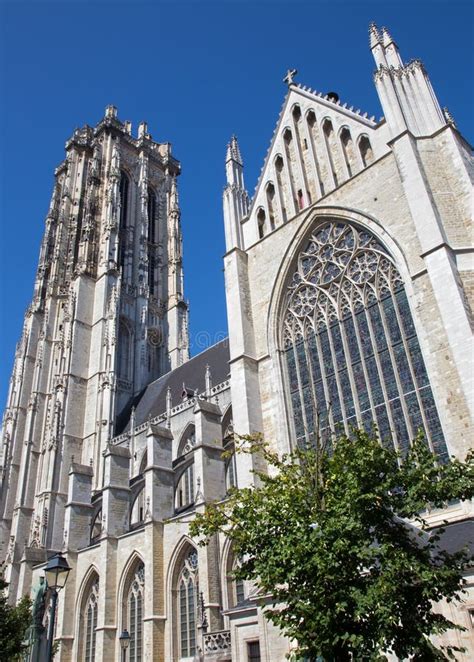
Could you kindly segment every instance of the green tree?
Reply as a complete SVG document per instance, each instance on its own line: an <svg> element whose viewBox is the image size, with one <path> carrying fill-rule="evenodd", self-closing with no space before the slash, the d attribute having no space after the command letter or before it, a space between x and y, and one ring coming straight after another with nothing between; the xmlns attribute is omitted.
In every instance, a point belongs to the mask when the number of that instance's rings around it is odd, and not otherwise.
<svg viewBox="0 0 474 662"><path fill-rule="evenodd" d="M232 540L234 552L243 562L234 572L235 578L254 581L263 596L271 595L271 603L264 610L266 617L299 645L294 658L322 656L326 661L373 661L386 659L382 652L393 652L402 659L412 655L419 661L455 659L456 647L436 648L428 638L457 626L433 609L433 604L444 598L450 601L459 597L463 582L462 573L469 561L466 551L449 554L439 544L444 530L429 531L422 514L429 507L444 507L450 500L472 498L474 490L474 464L472 455L463 462L454 460L440 465L419 435L403 459L392 450L380 444L376 435L354 430L353 437L340 436L328 449L320 446L294 452L279 458L258 435L236 439L236 452L262 455L269 470L255 472L258 477L256 488L231 489L226 501L210 504L190 525L191 535L202 536L200 544L206 544L212 535L222 531Z"/></svg>
<svg viewBox="0 0 474 662"><path fill-rule="evenodd" d="M24 653L26 653L28 646L25 642L28 629L31 624L31 601L29 597L25 595L14 608L8 604L5 591L8 585L4 579L2 569L0 568L0 656L2 660L9 661L21 660Z"/></svg>

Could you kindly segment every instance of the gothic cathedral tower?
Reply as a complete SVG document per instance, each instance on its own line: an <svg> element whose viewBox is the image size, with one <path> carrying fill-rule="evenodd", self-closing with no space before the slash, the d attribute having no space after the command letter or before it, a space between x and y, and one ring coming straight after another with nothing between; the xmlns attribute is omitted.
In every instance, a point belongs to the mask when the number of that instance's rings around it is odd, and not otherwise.
<svg viewBox="0 0 474 662"><path fill-rule="evenodd" d="M145 123L140 123L137 138L131 136L131 123L118 121L116 107L108 106L103 119L94 129L88 126L76 130L66 145L66 158L56 170L54 188L42 243L33 299L26 313L22 336L17 348L2 432L1 539L6 542L0 556L8 565L6 576L14 593L22 571L25 547L59 551L63 545L64 515L69 467L73 461L92 466L94 490L101 489L103 481L103 452L109 439L114 435L117 417L150 382L188 359L187 305L183 296L182 243L176 179L181 166L171 154L171 144L153 142Z"/></svg>

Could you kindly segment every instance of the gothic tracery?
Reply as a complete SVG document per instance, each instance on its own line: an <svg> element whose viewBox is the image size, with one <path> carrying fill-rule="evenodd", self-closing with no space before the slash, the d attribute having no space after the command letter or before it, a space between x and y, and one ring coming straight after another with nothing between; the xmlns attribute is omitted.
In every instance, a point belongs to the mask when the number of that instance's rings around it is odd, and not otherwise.
<svg viewBox="0 0 474 662"><path fill-rule="evenodd" d="M401 277L386 249L371 232L354 224L332 219L317 225L297 258L297 264L287 288L283 335L296 436L299 442L313 440L316 430L324 432L340 424L349 432L351 424L368 427L376 420L383 441L391 440L402 453L419 430L423 429L432 448L443 458L448 455L433 396Z"/></svg>

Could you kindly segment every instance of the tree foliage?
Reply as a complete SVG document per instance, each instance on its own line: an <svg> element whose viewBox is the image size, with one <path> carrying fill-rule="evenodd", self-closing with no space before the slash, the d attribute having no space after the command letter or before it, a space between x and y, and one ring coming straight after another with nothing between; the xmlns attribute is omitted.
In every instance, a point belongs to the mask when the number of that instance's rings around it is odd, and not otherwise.
<svg viewBox="0 0 474 662"><path fill-rule="evenodd" d="M243 560L234 577L253 581L262 596L271 596L271 603L264 610L265 615L299 646L294 655L340 662L347 660L373 661L386 659L381 651L396 653L397 657L424 661L454 659L455 647L436 648L428 638L457 626L433 609L433 604L444 598L450 601L459 597L462 586L462 574L469 561L466 550L449 555L439 544L444 530L429 531L422 514L426 509L445 506L450 500L472 498L474 490L474 464L472 454L463 463L454 459L446 464L439 464L420 435L403 459L392 450L381 445L376 436L355 430L351 439L341 435L328 449L320 446L296 451L280 457L258 436L236 438L236 452L257 453L263 457L269 472L256 471L257 488L231 489L226 501L207 505L204 513L197 515L191 526L192 535L203 536L199 544L206 544L212 535L222 531L231 539L235 555Z"/></svg>
<svg viewBox="0 0 474 662"><path fill-rule="evenodd" d="M0 643L1 659L10 661L22 659L22 655L27 651L28 646L25 642L27 631L31 623L31 601L29 597L25 596L13 607L8 604L5 592L8 585L4 578L0 567Z"/></svg>

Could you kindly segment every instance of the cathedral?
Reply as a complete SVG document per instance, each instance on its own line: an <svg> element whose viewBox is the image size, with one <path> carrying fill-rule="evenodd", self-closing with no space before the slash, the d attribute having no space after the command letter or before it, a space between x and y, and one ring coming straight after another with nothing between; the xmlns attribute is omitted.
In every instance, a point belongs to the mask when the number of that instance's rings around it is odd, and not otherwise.
<svg viewBox="0 0 474 662"><path fill-rule="evenodd" d="M442 109L421 61L404 62L390 33L371 24L368 37L375 62L374 81L384 116L379 122L342 101L335 92L323 94L297 82L295 69L285 76L287 91L252 200L246 192L242 157L235 136L227 146L223 200L226 248L224 261L229 337L190 359L188 345L188 311L183 289L182 237L178 185L180 166L168 143L156 143L143 122L135 133L111 105L97 126L77 129L66 143L65 160L57 167L33 294L16 352L2 431L0 514L0 551L12 604L25 593L37 597L48 558L61 551L72 570L58 600L55 661L110 662L123 659L119 638L124 629L130 633L127 662L283 662L294 645L265 619L254 587L230 577L236 560L228 540L217 537L201 548L188 535L189 521L211 501L224 499L229 486L251 486L254 480L252 455L232 455L233 435L260 432L281 453L341 426L378 427L381 438L403 452L421 427L431 448L441 459L464 458L472 443L474 385L471 354L474 283L472 218L473 155L447 109ZM474 575L466 575L466 600L438 606L466 629L445 634L445 642L467 647L458 660L474 660ZM473 504L453 503L428 515L433 527L447 518L453 543L467 541L473 526ZM30 661L44 660L49 610L45 604L32 626Z"/></svg>

